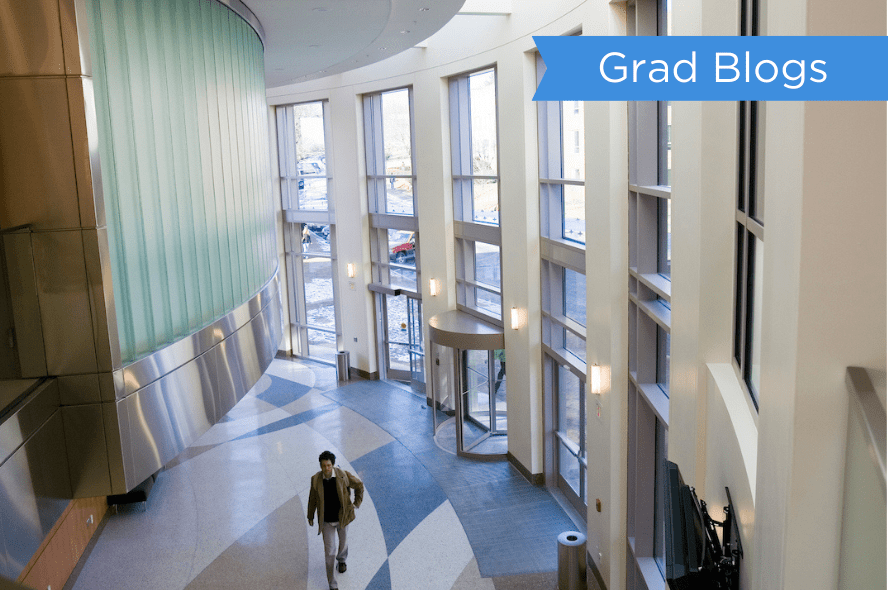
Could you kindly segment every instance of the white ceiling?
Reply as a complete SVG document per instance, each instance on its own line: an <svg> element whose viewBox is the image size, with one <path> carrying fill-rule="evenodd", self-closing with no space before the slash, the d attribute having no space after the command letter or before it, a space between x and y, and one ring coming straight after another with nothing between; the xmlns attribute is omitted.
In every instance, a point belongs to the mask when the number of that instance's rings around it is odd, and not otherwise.
<svg viewBox="0 0 888 590"><path fill-rule="evenodd" d="M241 0L255 15L264 29L266 86L272 88L352 70L381 60L415 46L439 30L460 10L466 0Z"/></svg>

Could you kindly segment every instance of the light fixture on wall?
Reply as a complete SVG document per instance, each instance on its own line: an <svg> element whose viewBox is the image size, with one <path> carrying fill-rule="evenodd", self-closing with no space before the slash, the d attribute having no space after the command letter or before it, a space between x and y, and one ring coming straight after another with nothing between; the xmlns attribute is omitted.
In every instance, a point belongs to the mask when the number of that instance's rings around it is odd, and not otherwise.
<svg viewBox="0 0 888 590"><path fill-rule="evenodd" d="M597 364L593 364L589 369L589 382L590 390L592 394L601 394L601 367Z"/></svg>
<svg viewBox="0 0 888 590"><path fill-rule="evenodd" d="M518 307L513 306L511 309L511 325L512 329L517 330L521 327L521 315L520 311Z"/></svg>
<svg viewBox="0 0 888 590"><path fill-rule="evenodd" d="M356 276L356 264L354 263L348 263L347 266L347 274L348 278L355 278Z"/></svg>
<svg viewBox="0 0 888 590"><path fill-rule="evenodd" d="M440 282L434 278L429 279L429 288L430 296L434 297L435 296L439 295L440 291Z"/></svg>

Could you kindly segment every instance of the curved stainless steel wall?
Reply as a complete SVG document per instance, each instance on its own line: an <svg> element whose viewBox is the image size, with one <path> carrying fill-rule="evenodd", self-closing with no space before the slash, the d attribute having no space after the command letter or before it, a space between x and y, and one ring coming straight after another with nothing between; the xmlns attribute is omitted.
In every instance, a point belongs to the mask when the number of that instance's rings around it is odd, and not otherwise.
<svg viewBox="0 0 888 590"><path fill-rule="evenodd" d="M97 405L63 407L69 449L76 449L69 454L75 496L125 493L160 469L225 415L260 378L276 354L282 336L281 303L277 272L256 296L224 317L196 333L114 373L115 401ZM109 488L103 491L102 481Z"/></svg>

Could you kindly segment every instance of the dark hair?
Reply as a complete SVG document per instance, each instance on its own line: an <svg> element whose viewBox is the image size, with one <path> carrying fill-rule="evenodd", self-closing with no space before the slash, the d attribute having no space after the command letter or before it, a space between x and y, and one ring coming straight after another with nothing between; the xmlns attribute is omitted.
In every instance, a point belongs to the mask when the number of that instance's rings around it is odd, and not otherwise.
<svg viewBox="0 0 888 590"><path fill-rule="evenodd" d="M324 460L328 460L335 465L336 457L331 451L325 450L320 454L319 458L319 462L323 462Z"/></svg>

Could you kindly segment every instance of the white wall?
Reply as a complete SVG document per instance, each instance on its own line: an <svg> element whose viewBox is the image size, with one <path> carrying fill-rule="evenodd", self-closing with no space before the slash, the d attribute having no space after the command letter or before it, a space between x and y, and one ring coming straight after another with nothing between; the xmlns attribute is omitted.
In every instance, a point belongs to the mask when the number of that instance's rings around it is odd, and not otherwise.
<svg viewBox="0 0 888 590"><path fill-rule="evenodd" d="M270 106L324 99L330 102L333 133L328 161L333 163L333 187L337 221L336 242L340 290L341 322L345 349L350 352L353 366L371 373L378 370L375 349L373 297L366 287L370 280L369 226L367 210L360 95L409 85L413 87L416 136L416 163L424 319L455 307L453 247L453 235L447 78L456 74L493 65L498 69L499 164L501 181L501 213L503 221L503 300L506 311L513 306L529 311L528 321L520 330L511 330L506 319L506 347L509 364L509 451L534 475L543 472L539 241L539 219L536 126L536 106L531 100L536 84L532 34L563 34L584 25L590 8L575 0L562 0L533 11L518 11L510 16L458 16L428 41L428 49L411 49L385 61L340 75L267 91ZM353 292L345 275L345 262L360 261ZM428 278L438 278L446 292L435 298L428 295ZM345 211L361 211L360 217L341 213ZM432 374L427 359L426 375Z"/></svg>

